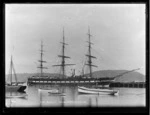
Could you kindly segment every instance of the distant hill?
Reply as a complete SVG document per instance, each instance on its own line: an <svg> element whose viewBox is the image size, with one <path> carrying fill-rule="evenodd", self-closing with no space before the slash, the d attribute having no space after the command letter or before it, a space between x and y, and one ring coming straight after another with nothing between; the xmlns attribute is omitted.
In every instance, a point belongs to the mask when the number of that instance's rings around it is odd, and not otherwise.
<svg viewBox="0 0 150 115"><path fill-rule="evenodd" d="M146 78L145 77L144 75L138 72L134 71L135 72L131 72L123 75L122 76L115 79L116 82L132 82L133 81L144 82ZM127 72L127 70L103 70L101 71L97 71L93 72L93 77L97 78L106 77L113 77L121 74L125 72Z"/></svg>
<svg viewBox="0 0 150 115"><path fill-rule="evenodd" d="M119 82L130 82L134 81L143 82L145 81L145 76L142 74L138 72L132 72L125 74L122 76L118 78L116 78L116 81ZM93 72L93 76L94 78L109 77L113 77L118 75L127 71L128 70L100 70L102 71L97 71ZM28 78L28 77L40 75L41 74L35 73L20 73L16 75L18 76L17 77L18 81L22 82L26 82ZM44 73L45 76L57 77L58 75L59 74L53 73ZM6 78L10 78L8 76L10 75L6 75Z"/></svg>

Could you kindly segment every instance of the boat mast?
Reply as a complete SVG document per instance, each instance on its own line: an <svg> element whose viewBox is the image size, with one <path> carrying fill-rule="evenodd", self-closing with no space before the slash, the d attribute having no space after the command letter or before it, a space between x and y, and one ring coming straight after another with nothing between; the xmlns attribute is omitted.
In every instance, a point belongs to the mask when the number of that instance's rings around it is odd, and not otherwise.
<svg viewBox="0 0 150 115"><path fill-rule="evenodd" d="M11 60L10 67L11 71L10 69L10 76L11 74L10 78L10 82L12 86L12 54L11 56Z"/></svg>
<svg viewBox="0 0 150 115"><path fill-rule="evenodd" d="M90 28L88 26L88 37L90 39L86 42L90 43L88 45L88 54L86 55L88 58L88 63L84 65L88 65L90 70L90 76L92 79L92 66L94 67L98 67L96 65L92 65L92 57L93 58L97 58L91 55L91 44L93 44L91 41L91 37L92 35L90 33Z"/></svg>
<svg viewBox="0 0 150 115"><path fill-rule="evenodd" d="M12 59L12 54L11 56L11 61L10 70L11 68L10 72L11 70L10 75L11 75L10 78L11 86L12 84L12 76L13 72L12 74L13 70L14 72L15 77L16 85L19 84L17 82L17 78L14 66Z"/></svg>
<svg viewBox="0 0 150 115"><path fill-rule="evenodd" d="M43 51L44 53L43 48L43 41L41 41L41 51L40 49L41 53L41 59L39 60L40 64L40 65L41 66L37 67L41 69L41 78L43 75L43 69L47 69L47 67L43 67L43 63L46 63L46 61L43 61Z"/></svg>
<svg viewBox="0 0 150 115"><path fill-rule="evenodd" d="M65 62L65 58L71 58L67 56L65 56L65 45L69 45L65 43L64 29L63 27L63 42L59 42L62 44L62 55L58 55L58 57L62 58L61 64L59 65L52 65L55 66L61 66L61 69L63 74L63 78L65 78L65 66L76 65L74 64L66 64Z"/></svg>

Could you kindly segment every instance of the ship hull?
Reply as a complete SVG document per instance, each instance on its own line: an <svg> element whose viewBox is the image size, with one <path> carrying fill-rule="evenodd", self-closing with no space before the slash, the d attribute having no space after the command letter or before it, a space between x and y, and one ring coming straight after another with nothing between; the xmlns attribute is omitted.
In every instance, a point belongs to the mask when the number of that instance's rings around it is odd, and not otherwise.
<svg viewBox="0 0 150 115"><path fill-rule="evenodd" d="M56 85L56 84L59 85L88 85L88 84L92 85L96 85L96 82L84 81L32 81L28 82L29 85L36 84L43 84Z"/></svg>
<svg viewBox="0 0 150 115"><path fill-rule="evenodd" d="M40 84L53 85L57 85L55 84L60 85L96 85L100 87L109 87L109 85L112 81L111 82L112 78L109 82L108 78L107 81L101 81L100 79L94 78L43 78L39 77L41 78L37 77L39 78L35 77L32 77L28 79L28 85Z"/></svg>
<svg viewBox="0 0 150 115"><path fill-rule="evenodd" d="M26 86L18 85L15 86L11 85L6 85L5 88L6 88L6 92L23 92L26 88Z"/></svg>
<svg viewBox="0 0 150 115"><path fill-rule="evenodd" d="M82 87L78 87L78 92L82 94L92 94L105 95L118 95L118 92L120 91L116 91L108 89L98 89L88 88Z"/></svg>
<svg viewBox="0 0 150 115"><path fill-rule="evenodd" d="M105 91L94 92L96 91L90 91L86 90L78 89L78 92L82 94L91 94L104 95L118 95L118 92L109 91L103 92Z"/></svg>
<svg viewBox="0 0 150 115"><path fill-rule="evenodd" d="M78 85L76 86L80 85L78 86L87 85L96 85L96 83L37 83L39 82L33 83L34 82L27 84L29 85L66 85L64 86L70 85L68 86L73 85Z"/></svg>

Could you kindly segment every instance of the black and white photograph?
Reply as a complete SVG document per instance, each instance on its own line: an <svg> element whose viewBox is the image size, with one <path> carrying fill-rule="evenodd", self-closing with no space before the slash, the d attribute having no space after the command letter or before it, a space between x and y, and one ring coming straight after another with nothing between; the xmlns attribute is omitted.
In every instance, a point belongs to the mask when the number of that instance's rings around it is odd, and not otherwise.
<svg viewBox="0 0 150 115"><path fill-rule="evenodd" d="M36 4L24 3L23 4L15 3L10 4L6 2L5 7L5 108L28 108L32 107L36 108L67 107L100 107L98 108L107 107L146 107L146 29L146 4L142 3L122 4L56 4L45 4L40 3Z"/></svg>

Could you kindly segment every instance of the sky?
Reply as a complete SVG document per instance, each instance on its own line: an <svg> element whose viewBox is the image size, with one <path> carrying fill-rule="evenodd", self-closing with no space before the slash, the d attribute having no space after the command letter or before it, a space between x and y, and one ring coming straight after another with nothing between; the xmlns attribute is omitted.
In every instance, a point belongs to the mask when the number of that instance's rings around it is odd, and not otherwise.
<svg viewBox="0 0 150 115"><path fill-rule="evenodd" d="M142 68L137 71L145 75L145 38L146 40L145 31L145 4L5 4L5 69L6 73L9 73L11 55L13 56L13 60L16 73L35 73L41 71L37 68L39 64L38 60L40 59L40 50L41 40L43 41L44 47L44 54L43 59L48 62L43 65L49 68L43 71L45 72L54 73L58 71L58 68L51 66L58 64L61 60L57 57L61 52L61 43L63 36L63 27L64 29L65 40L67 44L65 50L65 55L70 56L70 59L66 59L66 63L73 64L77 64L66 68L68 75L71 71L71 69L76 69L76 74L80 74L81 70L86 59L85 53L87 55L88 47L88 43L86 42L88 39L88 27L90 28L90 32L92 35L91 40L93 44L92 47L92 55L98 58L92 60L93 64L97 65L99 67L93 69L93 71L104 70L130 70L138 68Z"/></svg>

